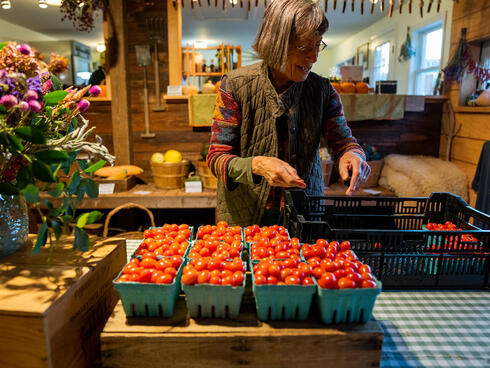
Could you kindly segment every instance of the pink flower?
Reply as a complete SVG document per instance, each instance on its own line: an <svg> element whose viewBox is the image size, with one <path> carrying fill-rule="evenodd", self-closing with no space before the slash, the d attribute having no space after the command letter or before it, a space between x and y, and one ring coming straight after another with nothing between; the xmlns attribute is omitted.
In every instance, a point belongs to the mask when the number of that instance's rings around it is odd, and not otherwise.
<svg viewBox="0 0 490 368"><path fill-rule="evenodd" d="M37 100L39 96L38 95L36 91L32 90L28 90L24 97L25 101L36 100Z"/></svg>
<svg viewBox="0 0 490 368"><path fill-rule="evenodd" d="M42 107L40 103L36 100L30 100L28 103L29 107L32 112L37 113L41 110Z"/></svg>
<svg viewBox="0 0 490 368"><path fill-rule="evenodd" d="M4 96L0 98L0 105L2 105L6 108L8 109L16 105L18 101L16 97L12 95L4 95Z"/></svg>
<svg viewBox="0 0 490 368"><path fill-rule="evenodd" d="M52 84L51 79L48 79L44 84L43 82L42 88L44 93L48 93L52 88Z"/></svg>
<svg viewBox="0 0 490 368"><path fill-rule="evenodd" d="M90 102L85 99L83 99L78 103L77 108L80 112L84 112L85 111L89 108L90 104Z"/></svg>
<svg viewBox="0 0 490 368"><path fill-rule="evenodd" d="M19 103L19 107L20 107L22 111L27 111L29 110L29 106L28 102L24 101L22 101Z"/></svg>
<svg viewBox="0 0 490 368"><path fill-rule="evenodd" d="M3 69L1 70L0 71L0 79L6 78L4 77L7 75L7 71Z"/></svg>
<svg viewBox="0 0 490 368"><path fill-rule="evenodd" d="M20 44L22 45L17 45L17 48L20 53L24 55L31 55L32 51L30 47L26 44Z"/></svg>
<svg viewBox="0 0 490 368"><path fill-rule="evenodd" d="M97 85L92 86L89 90L89 94L95 97L97 97L101 92L101 88Z"/></svg>

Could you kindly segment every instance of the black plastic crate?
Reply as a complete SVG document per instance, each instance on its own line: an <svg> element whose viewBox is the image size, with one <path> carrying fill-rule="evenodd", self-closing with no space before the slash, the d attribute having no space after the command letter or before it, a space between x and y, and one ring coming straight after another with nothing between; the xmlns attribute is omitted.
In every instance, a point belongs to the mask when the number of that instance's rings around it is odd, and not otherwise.
<svg viewBox="0 0 490 368"><path fill-rule="evenodd" d="M285 217L285 224L291 235L299 238L301 242L313 242L322 237L331 240L350 240L352 248L363 262L371 266L375 275L382 281L385 289L420 288L485 288L489 287L490 261L490 230L482 230L472 224L477 223L490 229L490 216L471 208L461 197L448 193L434 193L428 198L368 197L343 197L309 196L302 190L290 190L286 192ZM433 231L423 230L423 226L429 222L442 223L450 221L463 231ZM471 234L478 241L462 241L462 234Z"/></svg>

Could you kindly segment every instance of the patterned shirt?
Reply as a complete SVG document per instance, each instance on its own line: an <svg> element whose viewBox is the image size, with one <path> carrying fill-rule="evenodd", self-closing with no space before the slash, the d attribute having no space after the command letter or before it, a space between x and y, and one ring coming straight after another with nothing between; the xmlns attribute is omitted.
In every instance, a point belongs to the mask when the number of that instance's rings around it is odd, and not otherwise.
<svg viewBox="0 0 490 368"><path fill-rule="evenodd" d="M235 100L230 84L226 75L221 80L213 113L213 120L209 153L207 157L207 163L214 175L222 181L228 190L232 190L237 186L235 182L248 183L259 183L251 171L251 158L240 158L240 131L241 117L240 108ZM327 143L332 150L333 156L337 160L347 151L355 152L365 159L365 153L352 135L343 114L343 110L340 98L334 88L330 86L330 94L328 112L325 122L325 131ZM280 99L280 102L288 106L290 101ZM279 98L286 95L284 92ZM287 147L286 143L283 147Z"/></svg>

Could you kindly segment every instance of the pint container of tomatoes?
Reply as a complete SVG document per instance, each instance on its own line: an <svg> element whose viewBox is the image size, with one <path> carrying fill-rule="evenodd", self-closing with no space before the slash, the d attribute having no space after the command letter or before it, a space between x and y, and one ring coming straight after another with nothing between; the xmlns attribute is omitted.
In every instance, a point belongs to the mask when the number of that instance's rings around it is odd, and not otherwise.
<svg viewBox="0 0 490 368"><path fill-rule="evenodd" d="M234 319L238 318L241 302L245 289L245 265L239 256L231 260L227 260L221 257L202 257L198 258L189 259L187 264L184 268L182 278L182 290L184 291L186 303L190 316L194 318L221 318Z"/></svg>
<svg viewBox="0 0 490 368"><path fill-rule="evenodd" d="M125 313L127 317L162 317L167 318L173 315L175 303L178 297L180 290L180 281L184 265L182 256L176 256L169 257L154 257L132 258L113 282L114 287L119 294Z"/></svg>
<svg viewBox="0 0 490 368"><path fill-rule="evenodd" d="M310 308L313 296L316 290L315 284L311 276L311 267L306 263L301 261L300 256L291 256L290 258L282 259L265 258L253 265L252 280L258 318L263 321L270 320L303 320L307 318Z"/></svg>
<svg viewBox="0 0 490 368"><path fill-rule="evenodd" d="M312 273L318 285L317 302L322 321L327 324L334 323L366 323L371 317L377 295L381 292L381 283L373 276L370 266L362 263L350 248L350 241L339 242L335 241L328 242L324 239L317 239L314 244L303 244L301 248L301 254L312 268Z"/></svg>

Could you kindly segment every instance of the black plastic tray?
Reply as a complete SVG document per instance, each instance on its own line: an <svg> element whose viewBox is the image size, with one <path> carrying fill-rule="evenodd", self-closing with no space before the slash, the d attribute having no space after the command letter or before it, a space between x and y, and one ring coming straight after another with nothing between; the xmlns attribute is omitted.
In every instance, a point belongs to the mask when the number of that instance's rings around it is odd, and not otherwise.
<svg viewBox="0 0 490 368"><path fill-rule="evenodd" d="M448 193L434 193L428 198L368 197L343 197L309 196L300 190L287 190L286 196L284 224L288 229L291 235L299 238L301 242L313 242L320 238L339 241L348 240L361 261L370 265L374 273L383 283L385 289L456 288L488 288L490 269L490 230L483 230L472 224L476 223L485 228L490 228L490 216L471 208L461 197ZM433 231L423 230L423 226L429 222L443 223L450 220L463 231ZM472 234L478 241L461 241L462 234ZM434 250L433 245L440 245L439 250Z"/></svg>

